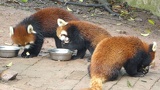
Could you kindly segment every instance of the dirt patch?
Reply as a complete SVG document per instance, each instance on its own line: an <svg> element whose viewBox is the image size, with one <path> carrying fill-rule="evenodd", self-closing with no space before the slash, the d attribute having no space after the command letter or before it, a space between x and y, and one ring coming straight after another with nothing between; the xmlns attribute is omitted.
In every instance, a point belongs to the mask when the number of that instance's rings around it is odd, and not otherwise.
<svg viewBox="0 0 160 90"><path fill-rule="evenodd" d="M65 9L70 8L75 15L81 19L84 20L92 21L101 24L105 23L106 24L120 25L124 24L126 27L126 25L137 28L137 30L143 32L148 29L154 32L151 33L159 34L160 26L160 18L152 14L148 11L137 9L132 9L135 11L130 11L131 15L125 17L125 20L124 18L114 17L112 16L102 8L87 7L72 5L63 6L65 5L63 3L59 3L55 2L58 0L28 0L28 2L27 3L17 2L8 2L11 1L17 1L15 0L2 0L0 4L4 6L13 7L17 9L20 9L28 11L34 12L38 9L48 7L60 7ZM148 20L152 19L155 23L155 25L150 24L148 21ZM91 4L95 2L90 2L95 0L88 0L87 3ZM102 20L106 20L107 21L102 21Z"/></svg>

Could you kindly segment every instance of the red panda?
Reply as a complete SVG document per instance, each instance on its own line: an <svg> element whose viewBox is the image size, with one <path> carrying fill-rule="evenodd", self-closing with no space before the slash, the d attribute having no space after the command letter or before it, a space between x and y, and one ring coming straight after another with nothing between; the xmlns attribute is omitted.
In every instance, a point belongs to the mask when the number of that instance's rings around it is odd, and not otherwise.
<svg viewBox="0 0 160 90"><path fill-rule="evenodd" d="M20 46L24 46L25 48L25 49L21 55L21 56L25 58L34 57L38 55L40 51L45 37L53 37L55 40L56 46L57 48L61 48L61 42L56 35L57 21L58 18L61 18L67 21L75 20L79 20L75 16L68 12L60 8L52 7L47 7L49 8L45 8L38 11L32 15L26 18L14 27L10 27L10 35L13 42L14 43Z"/></svg>
<svg viewBox="0 0 160 90"><path fill-rule="evenodd" d="M71 50L77 50L77 55L73 57L72 58L72 59L83 58L87 49L88 49L91 54L93 53L94 49L99 42L103 39L109 37L111 37L111 35L106 31L107 30L95 24L85 21L71 21L67 22L62 19L58 19L57 22L59 26L57 29L57 35L62 42L63 42L62 46L63 48L67 48Z"/></svg>
<svg viewBox="0 0 160 90"><path fill-rule="evenodd" d="M124 68L128 74L129 75L135 77L143 76L148 73L149 69L148 67L155 57L155 53L157 45L156 42L153 42L153 44L148 44L144 42L142 42L139 38L131 36L130 37L116 36L118 37L113 37L104 39L99 43L95 49L91 58L91 63L88 68L89 69L89 73L91 77L91 79L90 83L91 87L86 90L102 90L102 83L106 81L118 79L117 78L121 68L124 67Z"/></svg>

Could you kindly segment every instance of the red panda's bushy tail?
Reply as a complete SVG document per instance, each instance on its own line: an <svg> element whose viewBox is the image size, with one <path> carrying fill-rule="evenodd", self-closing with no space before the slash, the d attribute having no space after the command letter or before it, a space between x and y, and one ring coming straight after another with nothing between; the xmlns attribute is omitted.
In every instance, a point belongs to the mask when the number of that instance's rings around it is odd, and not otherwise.
<svg viewBox="0 0 160 90"><path fill-rule="evenodd" d="M102 90L102 82L103 82L102 78L100 78L92 77L90 83L90 89L88 90Z"/></svg>
<svg viewBox="0 0 160 90"><path fill-rule="evenodd" d="M93 77L95 78L91 78L90 83L90 88L80 89L83 90L102 90L102 84L103 80L100 78Z"/></svg>

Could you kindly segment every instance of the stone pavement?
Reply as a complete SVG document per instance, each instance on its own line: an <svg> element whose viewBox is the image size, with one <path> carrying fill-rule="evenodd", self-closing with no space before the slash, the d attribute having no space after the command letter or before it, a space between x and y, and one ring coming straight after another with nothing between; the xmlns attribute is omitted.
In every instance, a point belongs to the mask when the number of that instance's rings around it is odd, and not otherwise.
<svg viewBox="0 0 160 90"><path fill-rule="evenodd" d="M0 58L0 70L4 69L4 66L11 62L14 64L8 69L13 70L18 72L18 75L16 79L11 81L5 82L0 80L0 90L80 90L80 89L89 87L89 82L90 80L87 71L87 67L89 63L86 59L80 59L68 61L55 61L50 59L48 54L44 55L46 54L40 53L44 56L40 56L33 58L26 59L19 56L20 57L10 58ZM123 69L121 75L118 80L112 81L107 82L103 84L103 90L160 90L160 71L159 56L157 55L155 60L158 62L154 68L151 68L149 73L144 77L131 77L127 76ZM2 45L6 42L11 42L7 35L9 31L8 28L11 25L15 26L14 25L25 17L31 14L31 12L24 11L6 7L0 6L0 22L1 20L0 28L0 32L1 40L0 44ZM52 47L54 46L50 45L54 43L49 43L50 44L47 46L43 46L43 50L46 50L48 46ZM48 42L49 41L44 42L48 44ZM158 47L158 51L159 53L159 49Z"/></svg>
<svg viewBox="0 0 160 90"><path fill-rule="evenodd" d="M0 81L0 90L79 90L83 88L89 87L89 77L87 73L87 67L89 63L86 59L82 59L67 61L55 61L50 59L49 55L45 56L41 56L33 58L27 59L19 57L13 58L0 58L0 68L3 69L5 65L6 65L11 62L14 64L8 69L13 70L18 72L18 74L16 80L8 81L9 82ZM159 90L160 86L160 74L155 71L154 69L150 69L152 70L144 77L131 77L127 76L125 72L122 69L122 73L118 80L106 82L103 86L104 90L129 90L127 89L136 90L143 90L141 89L148 90Z"/></svg>

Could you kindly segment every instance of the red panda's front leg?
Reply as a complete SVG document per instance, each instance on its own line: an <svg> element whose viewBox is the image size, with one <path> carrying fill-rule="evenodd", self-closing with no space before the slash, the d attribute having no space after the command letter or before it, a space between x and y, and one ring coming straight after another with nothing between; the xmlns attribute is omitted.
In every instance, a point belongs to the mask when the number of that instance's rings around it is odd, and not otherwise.
<svg viewBox="0 0 160 90"><path fill-rule="evenodd" d="M23 58L30 58L38 56L39 53L42 47L42 45L44 41L42 37L40 38L37 37L35 43L30 45L30 47L25 49L21 55Z"/></svg>
<svg viewBox="0 0 160 90"><path fill-rule="evenodd" d="M143 77L145 74L141 72L138 72L138 70L137 66L138 68L137 63L129 63L127 62L124 66L125 69L128 74L133 77Z"/></svg>
<svg viewBox="0 0 160 90"><path fill-rule="evenodd" d="M55 39L55 43L57 48L62 48L62 41L56 36L53 38Z"/></svg>
<svg viewBox="0 0 160 90"><path fill-rule="evenodd" d="M73 60L78 59L78 58L83 59L85 55L87 49L85 48L82 49L77 51L77 55L73 56L72 57Z"/></svg>

